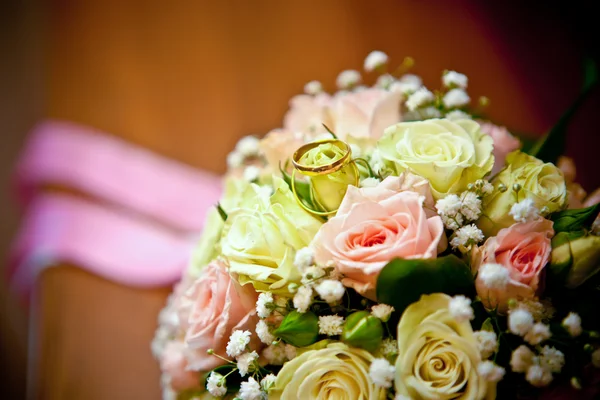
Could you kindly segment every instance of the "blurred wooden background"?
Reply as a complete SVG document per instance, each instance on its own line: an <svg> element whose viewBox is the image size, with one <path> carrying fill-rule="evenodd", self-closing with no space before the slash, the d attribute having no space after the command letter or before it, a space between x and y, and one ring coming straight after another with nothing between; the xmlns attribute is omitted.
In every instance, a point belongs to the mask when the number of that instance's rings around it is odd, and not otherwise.
<svg viewBox="0 0 600 400"><path fill-rule="evenodd" d="M540 134L549 128L576 95L580 79L579 58L591 39L591 1L573 1L569 10L507 2L494 6L475 1L360 1L356 0L252 1L65 0L29 1L5 4L2 43L2 99L0 110L0 178L5 182L27 130L41 117L56 117L91 125L197 167L223 172L225 156L242 134L262 134L279 125L290 97L301 91L304 83L316 78L333 90L336 75L345 68L360 69L365 56L372 49L384 50L398 64L408 54L417 60L415 71L423 76L426 84L437 88L442 70L451 68L469 75L471 96L486 95L492 100L488 116L514 130ZM40 280L34 359L42 360L32 370L33 398L56 399L159 399L158 369L149 352L149 342L168 289L136 290L109 283L69 265L47 271ZM3 386L22 396L26 320L2 284L0 291L2 367L11 372L2 377ZM596 95L578 117L566 151L576 157L582 183L588 190L600 185L596 156L598 129L594 113L599 103ZM5 250L18 222L16 208L9 204L7 188L3 184L1 196L0 255Z"/></svg>

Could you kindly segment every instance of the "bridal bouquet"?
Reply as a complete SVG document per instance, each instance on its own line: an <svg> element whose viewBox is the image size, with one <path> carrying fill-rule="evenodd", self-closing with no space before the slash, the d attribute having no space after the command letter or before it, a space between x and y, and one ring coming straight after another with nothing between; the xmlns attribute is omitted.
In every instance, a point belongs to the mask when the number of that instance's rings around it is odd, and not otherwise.
<svg viewBox="0 0 600 400"><path fill-rule="evenodd" d="M371 87L361 85L361 73L350 70L340 73L335 94L325 93L318 81L308 83L304 94L293 97L282 128L269 132L263 139L244 137L229 156L223 198L208 215L206 227L188 268L160 316L153 349L162 369L165 399L473 399L554 397L577 390L581 397L598 395L600 364L600 224L600 191L588 196L575 180L574 163L560 154L571 109L553 130L536 143L515 137L506 129L483 119L485 97L473 102L467 92L468 77L455 71L444 71L438 91L426 88L418 76L410 73L411 58L394 71L388 70L388 56L374 51L365 60L366 77L377 80ZM595 69L590 69L577 107L596 81Z"/></svg>

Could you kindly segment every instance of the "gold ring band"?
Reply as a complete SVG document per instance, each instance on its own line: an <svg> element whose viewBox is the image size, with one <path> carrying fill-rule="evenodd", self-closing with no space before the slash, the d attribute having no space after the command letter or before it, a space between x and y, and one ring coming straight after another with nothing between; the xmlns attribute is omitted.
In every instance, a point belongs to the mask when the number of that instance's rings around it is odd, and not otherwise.
<svg viewBox="0 0 600 400"><path fill-rule="evenodd" d="M327 140L312 142L302 146L293 154L292 162L294 167L305 175L310 176L322 175L334 173L342 168L351 161L351 149L349 145L338 139L327 139ZM307 166L300 163L300 159L309 151L322 144L331 143L335 145L346 153L339 159L331 163L315 167L311 166Z"/></svg>

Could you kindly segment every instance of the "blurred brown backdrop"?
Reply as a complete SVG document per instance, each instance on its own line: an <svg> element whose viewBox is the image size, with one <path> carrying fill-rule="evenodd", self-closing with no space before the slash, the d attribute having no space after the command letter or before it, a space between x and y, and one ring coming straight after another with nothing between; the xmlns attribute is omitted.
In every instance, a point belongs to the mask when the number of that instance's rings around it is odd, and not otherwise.
<svg viewBox="0 0 600 400"><path fill-rule="evenodd" d="M9 170L28 130L39 117L62 118L90 125L195 166L222 173L225 156L240 136L251 133L262 134L279 125L288 101L308 80L320 79L328 89L333 89L335 77L342 69L361 67L363 58L373 49L385 50L396 63L408 54L417 60L416 70L429 86L437 87L443 69L454 69L469 75L471 96L486 95L492 100L488 116L518 132L542 133L548 129L576 95L580 79L579 61L584 49L591 50L591 2L574 1L564 10L544 5L503 2L499 7L476 1L360 1L356 0L300 1L227 1L89 0L30 0L3 4L1 81L0 158L1 197L0 256L4 252L17 225L17 210L9 201L7 185ZM136 290L109 283L72 267L64 266L45 273L40 281L39 322L33 347L39 363L33 369L32 382L37 382L36 398L101 399L159 398L157 368L148 351L156 316L169 289ZM0 290L2 366L10 373L2 375L18 396L24 377L25 319L2 285ZM588 190L600 185L596 156L598 128L594 118L599 103L597 94L576 119L566 152L577 157L581 181Z"/></svg>

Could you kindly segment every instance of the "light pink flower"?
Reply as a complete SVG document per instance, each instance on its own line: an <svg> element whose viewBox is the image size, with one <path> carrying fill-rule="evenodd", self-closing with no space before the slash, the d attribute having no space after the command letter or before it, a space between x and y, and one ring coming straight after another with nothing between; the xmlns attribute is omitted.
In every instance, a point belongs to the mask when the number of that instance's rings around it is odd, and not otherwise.
<svg viewBox="0 0 600 400"><path fill-rule="evenodd" d="M355 138L370 138L376 140L380 138L386 128L401 121L400 104L402 93L388 91L381 89L368 89L360 92L355 92L342 96L336 96L332 106L332 112L334 123L332 128L338 137L344 139L350 135Z"/></svg>
<svg viewBox="0 0 600 400"><path fill-rule="evenodd" d="M504 127L497 126L488 122L480 122L481 131L491 136L493 140L494 149L493 151L495 159L494 167L491 172L492 176L498 172L504 167L507 154L521 147L521 142Z"/></svg>
<svg viewBox="0 0 600 400"><path fill-rule="evenodd" d="M174 391L179 392L189 389L200 387L200 374L196 371L189 370L187 360L185 356L186 351L185 344L181 341L169 341L166 346L160 362L161 371L169 377L169 384Z"/></svg>
<svg viewBox="0 0 600 400"><path fill-rule="evenodd" d="M295 151L304 144L303 136L304 135L287 130L273 130L266 135L261 141L259 146L265 157L270 168L274 171L279 171L279 164L283 169L287 160L291 160Z"/></svg>
<svg viewBox="0 0 600 400"><path fill-rule="evenodd" d="M540 275L549 260L551 252L551 238L554 234L552 221L541 218L535 221L514 224L508 228L501 229L495 237L491 237L479 249L479 254L474 258L473 267L477 269L485 263L496 263L502 265L509 271L510 279L505 289L488 289L479 277L475 280L477 292L485 307L491 309L498 307L498 312L505 313L508 308L508 300L513 299L531 299L541 294Z"/></svg>
<svg viewBox="0 0 600 400"><path fill-rule="evenodd" d="M291 107L284 119L284 128L296 132L301 132L306 135L308 140L319 134L327 132L321 124L325 124L333 130L340 139L345 140L349 134L355 138L370 138L375 140L381 137L385 128L401 121L400 105L401 97L400 93L373 88L362 91L339 94L333 97L326 94L321 94L316 96L300 95L293 98L290 103Z"/></svg>
<svg viewBox="0 0 600 400"><path fill-rule="evenodd" d="M224 264L218 261L214 261L203 269L200 276L181 298L178 310L182 327L185 331L185 343L189 349L187 353L189 370L208 371L220 365L224 362L213 355L207 355L207 349L213 349L216 354L224 355L227 343L233 330L249 330L254 331L258 318L255 314L255 306L258 296L251 285L241 286L231 278Z"/></svg>
<svg viewBox="0 0 600 400"><path fill-rule="evenodd" d="M312 243L317 261L324 264L332 259L338 269L344 276L342 282L345 286L353 288L368 298L375 299L376 280L379 272L388 262L395 258L435 258L446 246L443 224L440 217L432 210L432 200L427 181L409 174L398 177L389 177L376 187L359 189L353 186L349 187L336 215L321 227ZM412 187L424 194L407 190Z"/></svg>

